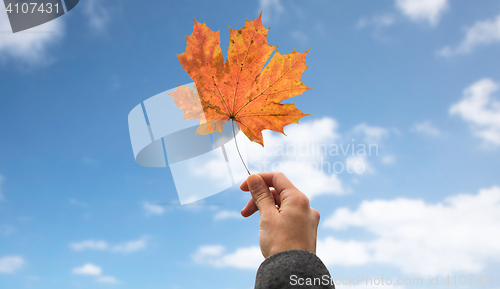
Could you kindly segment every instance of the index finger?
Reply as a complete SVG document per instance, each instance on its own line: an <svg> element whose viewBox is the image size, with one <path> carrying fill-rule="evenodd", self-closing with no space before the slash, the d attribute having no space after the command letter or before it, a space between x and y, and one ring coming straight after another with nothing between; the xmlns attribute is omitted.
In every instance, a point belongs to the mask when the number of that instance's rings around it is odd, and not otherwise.
<svg viewBox="0 0 500 289"><path fill-rule="evenodd" d="M279 195L283 191L288 189L289 190L294 189L298 191L298 190L288 178L281 172L275 171L277 172L266 172L258 173L264 180L267 184L269 187L273 187ZM246 181L245 181L240 185L240 189L244 191L249 191L248 186Z"/></svg>

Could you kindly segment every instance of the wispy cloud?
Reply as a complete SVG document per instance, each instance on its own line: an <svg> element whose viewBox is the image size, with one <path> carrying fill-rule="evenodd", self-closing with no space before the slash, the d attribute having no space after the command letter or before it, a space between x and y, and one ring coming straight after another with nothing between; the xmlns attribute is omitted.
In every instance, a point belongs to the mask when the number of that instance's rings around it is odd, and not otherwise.
<svg viewBox="0 0 500 289"><path fill-rule="evenodd" d="M243 269L249 269L256 270L260 264L264 259L259 247L255 246L237 249L232 253L225 253L226 249L220 245L210 245L208 246L200 246L196 252L192 256L192 260L196 263L220 268L231 267Z"/></svg>
<svg viewBox="0 0 500 289"><path fill-rule="evenodd" d="M163 215L165 211L165 209L164 207L160 205L143 202L142 206L144 211L145 211L146 215L150 216L151 215Z"/></svg>
<svg viewBox="0 0 500 289"><path fill-rule="evenodd" d="M279 18L279 16L283 13L284 9L282 3L278 0L259 0L259 5L258 12L262 12L262 20L264 24L268 24L271 22L277 22Z"/></svg>
<svg viewBox="0 0 500 289"><path fill-rule="evenodd" d="M383 200L363 201L357 209L339 208L323 222L324 227L336 230L344 230L350 228L360 228L374 235L372 240L341 240L334 237L327 237L318 241L318 255L326 265L344 266L374 264L395 266L405 273L427 276L431 271L435 274L459 272L474 273L482 272L488 262L500 260L500 248L498 244L500 233L497 229L500 225L500 187L479 190L478 194L461 194L452 196L439 203L427 203L419 199L398 198L391 200Z"/></svg>
<svg viewBox="0 0 500 289"><path fill-rule="evenodd" d="M106 241L102 241L86 240L86 241L71 243L70 246L73 250L77 251L88 250L107 250L109 249L109 245Z"/></svg>
<svg viewBox="0 0 500 289"><path fill-rule="evenodd" d="M72 271L73 274L82 275L86 275L97 276L101 275L102 271L103 270L99 267L90 263L86 263L88 264L84 264L83 266L74 268Z"/></svg>
<svg viewBox="0 0 500 289"><path fill-rule="evenodd" d="M396 0L395 3L396 8L404 15L408 17L410 20L419 22L423 21L428 23L433 26L437 25L442 14L447 9L449 5L447 0Z"/></svg>
<svg viewBox="0 0 500 289"><path fill-rule="evenodd" d="M499 84L491 79L487 78L484 78L472 84L464 90L464 95L461 101L452 105L449 110L450 114L459 116L468 123L474 135L481 138L489 144L500 146L500 102L492 96L499 88Z"/></svg>
<svg viewBox="0 0 500 289"><path fill-rule="evenodd" d="M98 266L91 263L87 263L79 267L74 268L71 272L76 275L82 275L93 276L98 277L94 280L99 283L112 284L116 284L121 283L119 280L112 276L102 276L102 268Z"/></svg>
<svg viewBox="0 0 500 289"><path fill-rule="evenodd" d="M89 24L94 31L101 32L105 30L106 26L111 20L110 13L109 9L103 5L103 0L87 0L83 4L83 13L88 17Z"/></svg>
<svg viewBox="0 0 500 289"><path fill-rule="evenodd" d="M133 252L144 249L147 247L147 243L144 237L141 239L127 242L122 244L116 245L111 247L110 250L114 252L127 253Z"/></svg>
<svg viewBox="0 0 500 289"><path fill-rule="evenodd" d="M415 123L411 129L411 131L424 134L431 136L436 137L440 136L442 134L440 130L429 121L427 120L425 121Z"/></svg>
<svg viewBox="0 0 500 289"><path fill-rule="evenodd" d="M454 48L447 46L441 49L439 52L440 55L447 57L453 56L459 54L466 54L472 52L476 47L490 44L500 42L500 14L496 18L488 20L479 21L470 27L466 29L465 33L465 37L458 46Z"/></svg>
<svg viewBox="0 0 500 289"><path fill-rule="evenodd" d="M224 210L219 212L214 215L214 220L218 220L235 219L243 219L243 218L239 212L233 211L228 211Z"/></svg>
<svg viewBox="0 0 500 289"><path fill-rule="evenodd" d="M360 29L364 28L368 26L374 26L378 28L392 26L395 22L395 18L393 15L389 14L386 14L382 15L376 15L369 17L365 16L360 18L355 26Z"/></svg>
<svg viewBox="0 0 500 289"><path fill-rule="evenodd" d="M22 257L18 256L6 256L1 258L0 259L0 273L8 274L12 274L16 272L22 268L25 264L25 260Z"/></svg>
<svg viewBox="0 0 500 289"><path fill-rule="evenodd" d="M381 161L383 164L387 164L389 165L394 164L396 163L396 159L395 156L391 155L387 155L382 157L381 156Z"/></svg>
<svg viewBox="0 0 500 289"><path fill-rule="evenodd" d="M96 159L85 156L83 156L82 159L82 163L86 164L87 165L98 165L99 163L100 162Z"/></svg>
<svg viewBox="0 0 500 289"><path fill-rule="evenodd" d="M7 13L4 9L0 14L0 61L5 62L11 59L26 64L31 65L46 64L51 62L53 58L52 54L47 49L62 38L64 34L64 23L61 17L30 29L16 33L12 33L10 24Z"/></svg>
<svg viewBox="0 0 500 289"><path fill-rule="evenodd" d="M96 279L96 281L100 283L111 284L117 284L121 282L114 277L112 276L101 276Z"/></svg>
<svg viewBox="0 0 500 289"><path fill-rule="evenodd" d="M386 129L382 127L372 126L366 124L366 123L362 123L358 125L357 125L353 128L353 132L358 134L368 143L377 143L381 142L381 140L389 135L389 131Z"/></svg>
<svg viewBox="0 0 500 289"><path fill-rule="evenodd" d="M129 253L141 250L147 248L147 243L145 237L140 239L126 242L121 244L113 245L108 244L106 241L98 240L100 241L94 240L87 240L80 242L75 242L70 244L70 248L76 251L90 250L105 251L121 253Z"/></svg>

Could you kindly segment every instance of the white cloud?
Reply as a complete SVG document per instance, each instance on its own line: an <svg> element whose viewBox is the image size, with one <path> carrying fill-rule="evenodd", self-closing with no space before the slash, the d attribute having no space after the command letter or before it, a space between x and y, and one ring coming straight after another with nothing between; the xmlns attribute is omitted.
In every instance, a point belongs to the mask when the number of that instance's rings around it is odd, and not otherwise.
<svg viewBox="0 0 500 289"><path fill-rule="evenodd" d="M102 4L102 0L86 0L82 5L83 13L88 17L89 25L96 31L103 31L110 20L110 14L108 9Z"/></svg>
<svg viewBox="0 0 500 289"><path fill-rule="evenodd" d="M396 157L392 155L388 155L381 157L381 162L384 164L392 164L396 163Z"/></svg>
<svg viewBox="0 0 500 289"><path fill-rule="evenodd" d="M327 194L335 194L339 195L345 193L342 183L339 177L332 168L335 162L326 159L328 153L329 147L341 139L337 131L338 125L334 119L325 117L325 118L302 122L298 125L292 125L284 129L287 136L266 130L263 133L265 148L255 144L248 145L248 159L250 171L254 172L269 171L281 171L300 189L310 198L320 195Z"/></svg>
<svg viewBox="0 0 500 289"><path fill-rule="evenodd" d="M109 249L109 246L106 241L101 241L87 240L82 242L74 243L70 244L70 246L73 250L78 251L87 250L105 250Z"/></svg>
<svg viewBox="0 0 500 289"><path fill-rule="evenodd" d="M19 270L24 266L25 262L23 258L18 256L7 256L0 258L0 273L9 274L15 273Z"/></svg>
<svg viewBox="0 0 500 289"><path fill-rule="evenodd" d="M2 185L5 179L3 175L0 174L0 200L1 202L4 198L2 190Z"/></svg>
<svg viewBox="0 0 500 289"><path fill-rule="evenodd" d="M303 192L311 199L317 196L329 194L339 195L346 194L349 190L344 187L340 175L345 174L358 175L375 172L374 167L370 164L369 157L378 157L380 144L384 138L389 135L389 131L383 127L371 126L364 123L358 125L343 135L338 132L339 125L334 119L326 117L324 118L302 122L298 125L293 125L285 128L285 135L269 131L263 131L265 148L254 144L247 145L249 160L249 168L251 172L274 171L281 171Z"/></svg>
<svg viewBox="0 0 500 289"><path fill-rule="evenodd" d="M448 0L396 0L395 3L396 7L400 10L401 13L408 17L413 21L425 21L433 26L437 24L441 15L448 7Z"/></svg>
<svg viewBox="0 0 500 289"><path fill-rule="evenodd" d="M220 159L213 159L206 162L201 165L199 163L195 162L190 163L191 168L191 172L196 176L201 177L208 177L208 178L222 181L227 179L228 175L227 174L227 164L218 160Z"/></svg>
<svg viewBox="0 0 500 289"><path fill-rule="evenodd" d="M231 267L243 269L249 269L256 270L260 264L264 260L260 248L256 246L241 248L238 249L232 253L224 254L225 248L219 245L210 245L208 246L201 246L192 256L193 261L200 264L211 266L219 268Z"/></svg>
<svg viewBox="0 0 500 289"><path fill-rule="evenodd" d="M353 240L345 241L338 240L333 237L327 237L322 240L318 240L317 249L317 254L326 265L339 265L343 266L362 265L371 261L370 254L365 243Z"/></svg>
<svg viewBox="0 0 500 289"><path fill-rule="evenodd" d="M293 182L295 186L299 189L311 199L317 196L322 195L329 194L338 195L342 195L347 193L343 186L340 178L334 173L327 173L321 170L318 170L312 165L301 174L302 168L300 168L294 169L294 166L290 166L293 170L285 175Z"/></svg>
<svg viewBox="0 0 500 289"><path fill-rule="evenodd" d="M214 220L237 219L243 219L243 218L239 212L233 211L229 211L223 210L225 211L221 211L216 214L215 213Z"/></svg>
<svg viewBox="0 0 500 289"><path fill-rule="evenodd" d="M48 53L48 48L56 42L61 39L64 34L64 25L61 17L43 24L21 32L13 33L9 22L7 13L3 8L0 12L0 40L0 60L5 61L10 58L29 64L41 64L50 62L52 59L51 53Z"/></svg>
<svg viewBox="0 0 500 289"><path fill-rule="evenodd" d="M206 256L216 256L220 255L224 252L225 248L223 246L219 245L206 245L208 246L203 246L199 247L197 251L192 257L195 262L200 263L201 263Z"/></svg>
<svg viewBox="0 0 500 289"><path fill-rule="evenodd" d="M441 135L441 131L436 127L429 121L424 121L416 123L415 124L411 130L415 132L417 132L421 133L435 137L437 137Z"/></svg>
<svg viewBox="0 0 500 289"><path fill-rule="evenodd" d="M359 19L356 26L360 29L364 28L368 26L383 27L387 27L393 25L395 22L395 18L394 16L389 14L384 14L386 15L377 15L369 17L363 17Z"/></svg>
<svg viewBox="0 0 500 289"><path fill-rule="evenodd" d="M246 164L252 173L267 171L282 171L300 189L309 197L325 194L345 194L339 175L333 172L332 163L324 159L325 149L341 137L337 132L337 122L329 117L315 120L303 122L299 125L292 125L285 128L285 135L267 130L263 131L265 147L241 139L246 138L242 133L237 136L239 146ZM206 178L212 180L228 181L227 168L227 163L208 158L201 166L197 161L193 161L188 164L189 168L186 173L192 174L197 178ZM231 171L235 168L242 170L235 175L244 177L246 173L235 150L234 144L226 147L230 160L236 162L231 165ZM190 197L195 200L199 198L195 190L189 190ZM185 202L190 200L184 196Z"/></svg>
<svg viewBox="0 0 500 289"><path fill-rule="evenodd" d="M123 253L128 253L137 251L146 248L147 246L146 240L144 238L139 240L131 241L117 245L111 247L111 251Z"/></svg>
<svg viewBox="0 0 500 289"><path fill-rule="evenodd" d="M488 78L484 78L474 83L465 89L463 99L450 107L449 112L452 115L458 115L469 124L473 134L481 138L487 143L495 145L500 145L500 102L491 95L499 89L499 84Z"/></svg>
<svg viewBox="0 0 500 289"><path fill-rule="evenodd" d="M365 123L361 123L353 128L353 132L358 134L362 134L365 141L370 144L375 144L380 143L381 140L385 137L389 135L389 131L387 129L380 127L374 126L370 126Z"/></svg>
<svg viewBox="0 0 500 289"><path fill-rule="evenodd" d="M159 205L155 204L148 203L144 202L143 204L143 208L148 216L151 215L163 215L165 211L165 208Z"/></svg>
<svg viewBox="0 0 500 289"><path fill-rule="evenodd" d="M73 274L82 275L86 275L97 276L101 275L102 271L103 270L99 267L90 263L88 263L80 267L74 268L72 271Z"/></svg>
<svg viewBox="0 0 500 289"><path fill-rule="evenodd" d="M131 241L116 245L110 245L105 241L86 240L81 242L75 242L70 244L70 246L73 250L77 251L90 250L107 251L123 253L129 253L144 249L148 246L145 238L140 239Z"/></svg>
<svg viewBox="0 0 500 289"><path fill-rule="evenodd" d="M272 19L275 23L284 10L282 3L278 0L259 0L259 6L258 10L259 14L262 10L262 20L264 24L268 24Z"/></svg>
<svg viewBox="0 0 500 289"><path fill-rule="evenodd" d="M119 280L112 276L101 276L102 272L102 268L93 264L89 263L85 263L82 267L77 267L72 270L72 274L80 275L97 276L96 281L96 282L100 283L109 284L116 284L121 283Z"/></svg>
<svg viewBox="0 0 500 289"><path fill-rule="evenodd" d="M363 156L362 155L358 156L349 156L346 161L346 171L351 174L356 174L361 175L365 173L374 173L375 171L373 167L369 162L367 156Z"/></svg>
<svg viewBox="0 0 500 289"><path fill-rule="evenodd" d="M337 265L344 266L372 264L391 265L399 268L402 272L422 275L433 274L443 274L455 272L478 273L483 270L489 261L500 262L500 230L500 187L480 190L477 195L461 194L452 196L439 203L428 203L418 199L399 198L392 200L383 200L363 201L355 211L345 208L337 209L322 225L337 230L357 227L365 230L375 237L371 240L340 240L330 236L318 242L318 256L328 265Z"/></svg>
<svg viewBox="0 0 500 289"><path fill-rule="evenodd" d="M96 279L96 281L100 283L111 284L116 284L121 283L115 277L111 276L101 276Z"/></svg>
<svg viewBox="0 0 500 289"><path fill-rule="evenodd" d="M495 19L480 21L477 22L472 26L466 29L466 33L465 37L462 41L457 47L453 48L447 46L443 48L439 51L439 54L446 57L452 56L458 54L464 54L469 53L478 46L485 45L497 42L500 42L500 14Z"/></svg>

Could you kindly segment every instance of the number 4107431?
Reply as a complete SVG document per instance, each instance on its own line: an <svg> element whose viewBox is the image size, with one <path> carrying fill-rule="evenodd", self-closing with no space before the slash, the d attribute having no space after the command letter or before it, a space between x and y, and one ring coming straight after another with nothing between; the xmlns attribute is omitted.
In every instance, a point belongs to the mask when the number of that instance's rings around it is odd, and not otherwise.
<svg viewBox="0 0 500 289"><path fill-rule="evenodd" d="M479 285L496 285L496 274L495 276L483 275L485 276L480 275L476 276L477 275L452 275L454 276L447 275L447 276L444 281L445 284L450 285L458 285L456 284L464 285L470 285L474 284Z"/></svg>
<svg viewBox="0 0 500 289"><path fill-rule="evenodd" d="M40 3L40 5L37 4L39 3L22 3L21 6L18 2L14 5L11 4L13 3L8 3L10 4L6 7L6 11L9 13L37 13L35 12L44 13L50 13L48 14L55 12L57 15L59 12L59 2L54 5L51 3Z"/></svg>

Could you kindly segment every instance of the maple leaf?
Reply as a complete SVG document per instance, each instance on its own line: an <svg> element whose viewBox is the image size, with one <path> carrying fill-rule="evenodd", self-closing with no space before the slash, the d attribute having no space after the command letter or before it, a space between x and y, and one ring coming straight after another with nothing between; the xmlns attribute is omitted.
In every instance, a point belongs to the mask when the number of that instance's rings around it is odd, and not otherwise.
<svg viewBox="0 0 500 289"><path fill-rule="evenodd" d="M282 55L277 50L277 46L272 46L267 43L267 34L269 29L263 27L261 18L262 14L255 20L246 22L244 26L238 30L230 29L230 35L227 62L225 62L220 46L220 33L212 31L203 23L195 21L192 35L186 37L187 47L185 52L178 55L179 62L193 80L196 86L196 90L180 86L173 92L168 94L175 100L175 105L184 111L184 120L191 119L200 119L200 125L196 134L207 134L216 131L222 132L222 125L230 120L235 121L239 128L250 140L263 145L262 130L269 129L284 134L283 127L292 123L298 123L299 119L307 115L295 107L294 103L280 103L284 100L300 94L310 89L301 82L301 75L307 68L305 61L308 51L301 53L295 51ZM263 68L269 59L267 66ZM274 51L273 57L269 60Z"/></svg>

